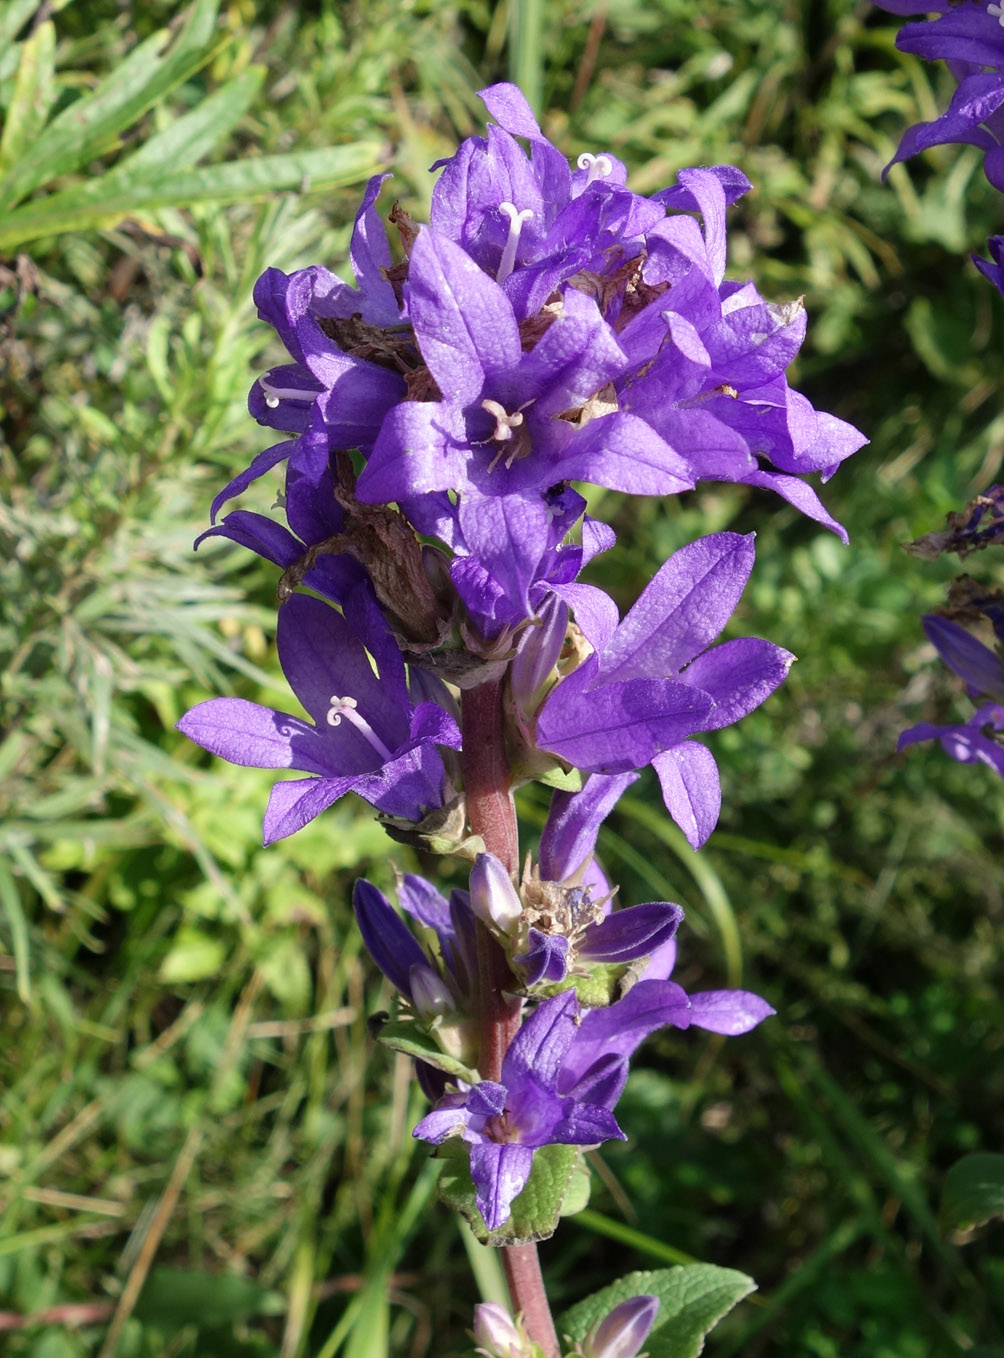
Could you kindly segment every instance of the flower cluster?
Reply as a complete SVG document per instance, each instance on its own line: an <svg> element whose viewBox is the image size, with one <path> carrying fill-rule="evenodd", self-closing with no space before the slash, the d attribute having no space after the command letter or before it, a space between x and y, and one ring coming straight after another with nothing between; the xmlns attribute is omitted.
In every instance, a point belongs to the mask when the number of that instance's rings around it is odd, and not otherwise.
<svg viewBox="0 0 1004 1358"><path fill-rule="evenodd" d="M890 0L874 0L882 9L901 15L938 13L936 18L905 24L897 36L896 47L930 61L945 60L959 84L947 110L934 121L918 123L907 130L889 167L933 146L948 143L971 144L983 149L986 178L997 189L1004 192L1004 5L976 0ZM1004 272L1001 267L1004 236L994 236L988 242L992 263L973 255L977 267L1004 295Z"/></svg>
<svg viewBox="0 0 1004 1358"><path fill-rule="evenodd" d="M289 436L256 457L218 494L212 514L284 463L284 521L237 508L211 529L282 568L277 645L282 666L307 718L224 697L201 702L178 725L204 748L236 763L304 774L275 783L264 818L267 842L295 832L349 791L369 801L395 839L468 862L469 882L447 896L415 874L399 878L396 907L374 883L358 881L353 903L365 946L400 998L380 1038L417 1057L419 1080L432 1105L414 1135L437 1145L452 1137L467 1147L476 1209L489 1236L505 1227L544 1147L589 1147L624 1135L613 1113L638 1044L661 1027L744 1034L773 1011L762 998L739 989L688 994L671 979L682 908L668 901L621 905L595 854L600 827L625 791L651 764L668 810L695 849L712 833L722 801L716 760L700 736L740 721L782 684L794 657L769 641L742 636L719 642L754 567L753 537L722 530L686 544L667 559L626 613L582 572L615 543L612 528L587 514L580 482L635 496L672 496L714 479L771 491L844 538L806 478L826 479L865 441L855 428L813 407L785 378L806 331L802 305L767 303L752 284L726 281L726 209L751 186L732 166L681 170L676 184L646 199L627 188L625 167L611 154L583 155L574 168L544 136L518 88L503 83L481 93L493 123L438 166L429 225L417 226L397 204L388 215L399 245L393 253L376 205L383 175L368 184L351 238L352 286L318 265L287 275L269 268L256 285L255 300L292 359L257 380L248 403L256 420ZM585 1341L589 1358L637 1352L659 1304L646 1296L620 1306ZM535 779L553 790L537 853L520 864L511 790ZM542 1339L538 1317L528 1338L503 1315L484 1312L477 1323L487 1352L518 1354Z"/></svg>
<svg viewBox="0 0 1004 1358"><path fill-rule="evenodd" d="M945 752L961 763L985 763L1004 778L1004 591L991 587L982 587L964 575L953 585L949 595L949 617L931 613L922 619L924 631L946 665L964 681L970 699L984 699L965 722L946 725L919 723L901 733L899 749L919 742L937 739ZM991 628L996 643L993 649L969 633L963 622Z"/></svg>

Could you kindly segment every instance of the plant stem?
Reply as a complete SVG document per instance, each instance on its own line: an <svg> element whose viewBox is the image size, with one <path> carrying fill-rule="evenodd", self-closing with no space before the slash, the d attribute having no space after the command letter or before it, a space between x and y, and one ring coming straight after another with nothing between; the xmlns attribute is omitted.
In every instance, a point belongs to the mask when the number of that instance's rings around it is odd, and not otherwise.
<svg viewBox="0 0 1004 1358"><path fill-rule="evenodd" d="M496 856L515 880L519 866L518 830L505 748L502 700L502 678L462 692L463 765L467 814L471 832L482 837L486 850ZM502 1059L519 1026L521 1003L505 993L513 981L504 952L485 926L478 922L479 999L481 1031L480 1072L484 1079L499 1081ZM529 1336L549 1358L558 1358L559 1346L543 1282L535 1243L503 1247L501 1253L514 1311L523 1315Z"/></svg>

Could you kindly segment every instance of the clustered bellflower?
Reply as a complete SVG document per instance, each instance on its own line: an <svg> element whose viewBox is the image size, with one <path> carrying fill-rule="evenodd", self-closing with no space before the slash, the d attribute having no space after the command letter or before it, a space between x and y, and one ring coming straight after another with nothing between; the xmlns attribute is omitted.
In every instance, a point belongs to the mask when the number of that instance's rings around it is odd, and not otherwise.
<svg viewBox="0 0 1004 1358"><path fill-rule="evenodd" d="M947 143L974 144L984 152L984 168L988 181L1004 193L1004 6L992 0L900 0L874 0L880 8L899 15L937 15L933 18L905 24L897 36L896 47L930 61L945 60L958 84L947 110L934 121L918 123L907 130L888 169L930 147ZM1002 267L1003 236L993 236L988 243L991 261L972 256L981 272L1004 294L1004 271Z"/></svg>
<svg viewBox="0 0 1004 1358"><path fill-rule="evenodd" d="M667 809L696 849L712 833L722 801L717 763L701 737L742 719L781 685L794 657L768 640L740 636L721 641L754 565L754 537L722 530L678 547L626 612L584 574L616 543L611 527L587 514L582 483L630 496L673 496L714 480L771 491L845 539L809 479L826 481L865 440L852 426L812 406L785 377L807 328L802 304L766 302L752 284L726 280L726 211L751 185L729 165L680 171L675 184L646 198L628 188L626 168L610 153L586 154L572 167L544 135L519 89L503 83L481 92L493 123L438 165L429 224L417 225L397 203L389 214L394 250L377 206L384 175L367 185L350 240L351 284L320 267L263 273L254 300L290 356L256 381L248 401L256 421L287 436L254 458L216 496L212 516L280 468L284 523L249 507L232 508L202 536L236 542L281 567L278 657L307 718L233 698L208 698L178 723L191 740L235 763L302 774L274 785L264 818L267 842L295 832L349 791L367 800L397 840L466 860L470 876L447 895L415 873L398 877L398 909L375 882L357 882L353 907L365 945L398 997L383 1040L420 1054L417 1076L432 1105L414 1135L435 1145L454 1137L469 1148L472 1190L487 1233L504 1228L544 1146L590 1147L624 1136L613 1112L639 1043L662 1027L746 1034L774 1010L747 990L685 991L672 979L682 908L673 902L622 903L595 852L602 825L643 769L654 768ZM553 790L538 849L517 869L518 854L474 796L487 768L504 819L514 786L537 779ZM643 1296L617 1306L586 1340L590 1358L629 1358L651 1328L659 1303ZM540 1340L498 1308L480 1311L475 1330L486 1352L518 1354ZM472 736L473 712L491 711L494 736ZM494 1005L508 1015L504 1045L488 1021ZM486 994L486 974L504 978Z"/></svg>

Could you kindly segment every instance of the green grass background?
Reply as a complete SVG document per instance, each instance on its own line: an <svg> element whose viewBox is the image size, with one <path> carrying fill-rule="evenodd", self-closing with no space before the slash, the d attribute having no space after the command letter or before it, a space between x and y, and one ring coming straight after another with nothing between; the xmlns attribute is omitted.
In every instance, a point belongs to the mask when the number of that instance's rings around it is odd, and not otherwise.
<svg viewBox="0 0 1004 1358"><path fill-rule="evenodd" d="M216 489L268 441L244 410L249 382L281 354L250 303L258 272L322 261L341 270L362 181L380 167L416 217L428 209L429 165L482 125L478 87L518 77L565 152L614 150L642 193L664 187L682 165L733 162L757 187L731 211L729 272L778 302L804 294L811 329L793 378L818 405L858 424L872 439L822 493L853 537L849 549L769 496L717 485L663 504L594 496L620 533L601 577L626 608L659 562L693 535L724 528L758 531L758 565L733 627L770 638L800 656L787 685L755 716L714 738L726 793L720 830L696 857L664 818L654 781L642 780L608 823L600 847L625 899L683 902L679 979L693 989L741 983L769 997L779 1016L745 1039L663 1034L644 1048L618 1114L631 1139L594 1156L593 1202L541 1249L553 1298L562 1307L628 1270L694 1258L745 1270L761 1287L709 1340L708 1354L896 1358L1004 1353L1004 1243L993 1226L954 1238L937 1217L943 1174L966 1151L1000 1149L1004 1118L1004 1003L1000 1000L1004 791L989 769L957 767L932 746L896 755L896 734L912 721L960 719L968 704L923 641L918 615L939 601L952 564L920 564L900 548L1000 475L1003 303L965 259L1004 219L973 150L950 146L879 179L905 125L946 105L951 77L894 51L895 19L845 0L510 0L200 6L194 36L174 3L0 5L1 280L0 609L3 733L0 749L0 1351L12 1358L368 1358L464 1354L473 1302L499 1288L498 1272L436 1204L427 1154L409 1135L422 1103L406 1064L369 1041L365 1019L391 999L351 928L350 881L420 866L347 800L288 842L259 848L269 775L212 762L171 729L185 707L215 692L284 703L273 649L275 573L222 543L190 551ZM161 27L195 54L98 136L73 122L38 183L43 125L89 95ZM531 843L546 803L528 791L521 806Z"/></svg>

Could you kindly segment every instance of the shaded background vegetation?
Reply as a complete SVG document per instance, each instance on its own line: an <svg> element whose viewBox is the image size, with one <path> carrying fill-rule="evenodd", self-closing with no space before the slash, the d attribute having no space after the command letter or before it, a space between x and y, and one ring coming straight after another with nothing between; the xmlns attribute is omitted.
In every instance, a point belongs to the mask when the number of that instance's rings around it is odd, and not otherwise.
<svg viewBox="0 0 1004 1358"><path fill-rule="evenodd" d="M395 171L394 192L419 217L428 206L429 165L482 123L478 87L518 76L565 151L613 149L643 193L666 185L681 165L734 162L757 188L731 211L730 273L779 301L804 294L811 329L794 378L817 404L859 424L873 440L823 492L853 537L850 549L765 494L715 486L664 504L604 501L621 539L602 569L624 607L665 555L699 532L757 529L758 565L735 624L798 653L791 679L760 713L713 738L726 788L721 829L696 857L667 823L653 782L641 781L613 818L600 846L626 901L666 898L686 905L679 979L694 988L743 983L769 997L780 1017L743 1040L668 1034L647 1044L621 1106L631 1139L596 1156L592 1204L542 1249L559 1306L629 1269L691 1257L744 1269L762 1288L709 1341L710 1354L890 1358L997 1351L1004 1345L1004 1251L999 1230L954 1240L937 1220L941 1179L963 1152L1000 1148L1004 1105L1001 972L1003 789L988 769L955 766L932 747L895 755L896 733L914 720L954 720L967 707L923 640L918 614L938 602L952 567L917 563L900 548L1000 475L1002 302L964 258L1003 222L974 150L944 148L878 181L905 124L945 106L951 78L894 51L895 21L868 5L829 0L554 0L552 4L342 3L200 6L204 31L182 30L179 5L10 1L0 11L0 105L33 111L0 141L2 170L33 162L41 126L92 91L161 26L196 53L126 124L53 161L51 176L5 202L3 306L0 831L0 1079L0 1346L14 1358L461 1355L477 1289L458 1224L436 1206L426 1151L409 1138L421 1102L406 1066L369 1042L365 1017L389 1001L349 922L351 878L419 866L346 800L291 840L261 851L260 820L270 776L210 761L171 729L184 708L214 692L282 703L285 688L273 654L275 573L224 544L190 552L216 489L268 441L243 406L253 374L280 358L249 300L259 270L322 261L341 269L362 180L381 166ZM173 128L217 100L165 182ZM492 1259L473 1257L485 1296L499 1286ZM246 166L235 178L190 167L225 160ZM539 826L545 802L528 791L524 823ZM158 135L161 154L129 161ZM43 76L25 74L28 41Z"/></svg>

